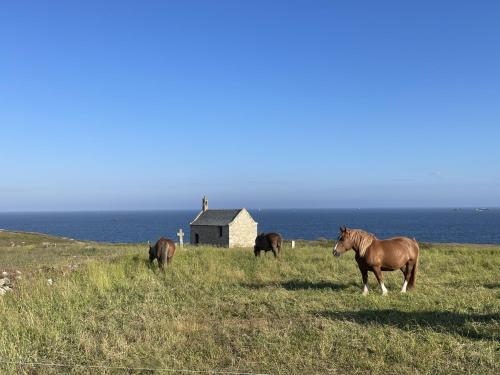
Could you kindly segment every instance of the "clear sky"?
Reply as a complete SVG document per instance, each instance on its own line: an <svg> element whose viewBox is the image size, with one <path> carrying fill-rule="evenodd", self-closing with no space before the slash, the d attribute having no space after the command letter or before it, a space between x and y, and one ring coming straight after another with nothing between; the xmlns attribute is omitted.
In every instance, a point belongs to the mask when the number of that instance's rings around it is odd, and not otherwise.
<svg viewBox="0 0 500 375"><path fill-rule="evenodd" d="M500 1L125 1L18 1L2 2L0 16L0 211L143 209L199 208L202 194L208 194L211 207L389 207L500 206Z"/></svg>

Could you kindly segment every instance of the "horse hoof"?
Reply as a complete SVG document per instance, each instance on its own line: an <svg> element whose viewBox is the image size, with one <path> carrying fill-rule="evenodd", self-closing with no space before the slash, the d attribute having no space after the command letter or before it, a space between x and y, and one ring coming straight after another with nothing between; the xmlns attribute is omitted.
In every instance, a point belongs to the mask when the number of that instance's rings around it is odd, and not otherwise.
<svg viewBox="0 0 500 375"><path fill-rule="evenodd" d="M387 290L386 292L385 290L382 294L383 296L387 296L388 294Z"/></svg>
<svg viewBox="0 0 500 375"><path fill-rule="evenodd" d="M406 293L406 290L401 290L400 293Z"/></svg>
<svg viewBox="0 0 500 375"><path fill-rule="evenodd" d="M362 296L367 296L368 294L367 290L366 292L365 290L363 293L362 291Z"/></svg>

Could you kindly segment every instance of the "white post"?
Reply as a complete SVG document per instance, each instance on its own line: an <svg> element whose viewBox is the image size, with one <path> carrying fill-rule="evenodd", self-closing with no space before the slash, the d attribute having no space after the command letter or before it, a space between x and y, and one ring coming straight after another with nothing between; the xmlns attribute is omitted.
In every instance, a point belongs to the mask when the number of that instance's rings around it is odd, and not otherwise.
<svg viewBox="0 0 500 375"><path fill-rule="evenodd" d="M177 236L179 237L179 243L181 248L183 248L183 241L184 233L182 229L182 228L177 232Z"/></svg>
<svg viewBox="0 0 500 375"><path fill-rule="evenodd" d="M292 249L296 248L295 247L295 241L293 240L292 239L291 244Z"/></svg>

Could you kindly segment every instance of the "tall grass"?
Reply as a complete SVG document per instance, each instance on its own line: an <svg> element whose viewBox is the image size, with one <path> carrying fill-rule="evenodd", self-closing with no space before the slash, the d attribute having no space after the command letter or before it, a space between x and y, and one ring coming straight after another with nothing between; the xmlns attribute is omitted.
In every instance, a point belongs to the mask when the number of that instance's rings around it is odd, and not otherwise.
<svg viewBox="0 0 500 375"><path fill-rule="evenodd" d="M110 245L92 244L96 255L78 258L90 245L84 243L70 247L77 258L54 255L54 266L40 270L26 259L23 279L16 283L14 292L0 298L0 360L14 362L51 362L72 365L87 365L260 372L277 374L328 373L482 373L499 373L499 289L500 247L441 246L422 251L416 290L404 295L400 294L401 273L385 273L389 296L381 296L374 277L370 275L370 296L361 296L361 280L351 253L337 260L331 256L331 248L304 244L294 250L286 247L283 261L277 263L270 254L256 260L249 249L190 248L177 253L171 266L163 274L155 267L148 269L146 247L138 245ZM0 373L115 373L111 370L79 367L61 368L0 363ZM10 269L3 260L13 259L9 249L0 247L0 264ZM80 259L76 271L63 271L75 259ZM55 279L52 286L46 285L49 277Z"/></svg>

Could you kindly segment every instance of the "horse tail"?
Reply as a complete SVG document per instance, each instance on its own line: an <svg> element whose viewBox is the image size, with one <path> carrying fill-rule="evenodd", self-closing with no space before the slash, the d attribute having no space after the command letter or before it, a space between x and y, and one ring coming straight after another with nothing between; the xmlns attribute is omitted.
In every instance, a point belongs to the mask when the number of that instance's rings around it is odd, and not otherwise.
<svg viewBox="0 0 500 375"><path fill-rule="evenodd" d="M169 245L168 241L166 241L162 240L159 246L159 248L157 252L157 255L158 259L166 259L167 255L168 255Z"/></svg>
<svg viewBox="0 0 500 375"><path fill-rule="evenodd" d="M274 254L278 259L281 258L282 240L282 239L281 235L277 234L279 235L275 236L271 242L271 247Z"/></svg>
<svg viewBox="0 0 500 375"><path fill-rule="evenodd" d="M408 285L409 288L413 288L415 285L416 276L418 267L419 249L419 247L417 241L414 239L413 239L415 243L416 249L416 255L415 264L411 272L411 273Z"/></svg>
<svg viewBox="0 0 500 375"><path fill-rule="evenodd" d="M277 244L278 242L278 247L281 254L284 245L284 241L282 236L281 235L280 233L279 235L278 240Z"/></svg>

